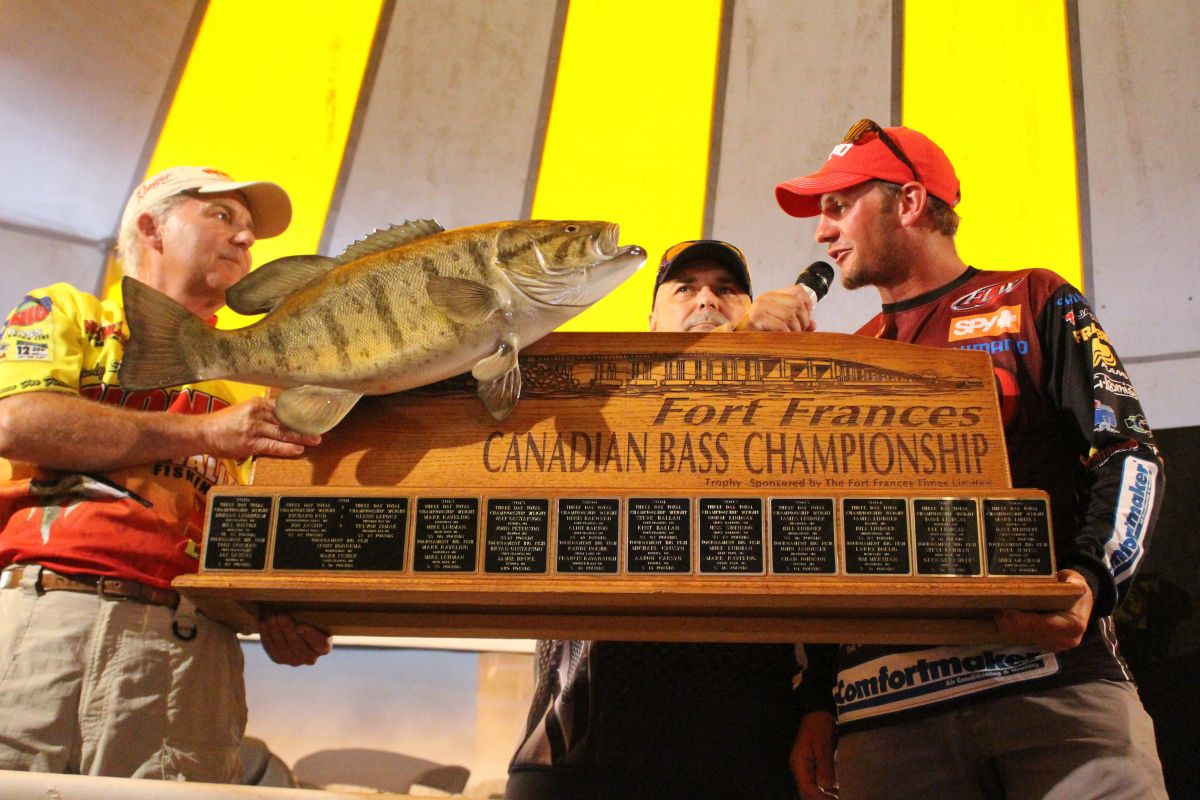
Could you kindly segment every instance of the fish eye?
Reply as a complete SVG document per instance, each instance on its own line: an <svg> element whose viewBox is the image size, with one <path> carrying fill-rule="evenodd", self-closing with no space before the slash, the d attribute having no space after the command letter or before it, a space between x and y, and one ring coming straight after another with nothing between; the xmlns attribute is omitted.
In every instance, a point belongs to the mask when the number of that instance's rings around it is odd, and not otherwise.
<svg viewBox="0 0 1200 800"><path fill-rule="evenodd" d="M572 225L574 224L566 226L565 232L571 234L578 232L580 229L578 225Z"/></svg>

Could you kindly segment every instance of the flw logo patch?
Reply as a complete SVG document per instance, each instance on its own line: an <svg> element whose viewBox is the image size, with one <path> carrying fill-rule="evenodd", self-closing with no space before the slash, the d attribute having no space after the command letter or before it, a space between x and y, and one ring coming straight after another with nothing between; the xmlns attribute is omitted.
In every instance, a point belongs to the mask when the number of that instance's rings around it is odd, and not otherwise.
<svg viewBox="0 0 1200 800"><path fill-rule="evenodd" d="M952 342L975 338L996 336L1006 334L1019 334L1021 329L1021 306L1005 306L993 312L956 318L951 319L948 340Z"/></svg>
<svg viewBox="0 0 1200 800"><path fill-rule="evenodd" d="M1013 291L1024 280L1024 276L1011 281L993 284L974 290L956 299L951 305L951 309L955 311L967 311L983 307L997 300L1001 297Z"/></svg>

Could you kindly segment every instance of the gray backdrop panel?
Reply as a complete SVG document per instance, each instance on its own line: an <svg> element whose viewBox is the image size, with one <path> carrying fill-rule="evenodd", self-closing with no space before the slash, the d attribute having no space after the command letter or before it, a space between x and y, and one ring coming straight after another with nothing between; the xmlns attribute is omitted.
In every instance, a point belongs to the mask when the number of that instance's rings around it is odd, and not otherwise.
<svg viewBox="0 0 1200 800"><path fill-rule="evenodd" d="M104 253L96 247L28 234L0 227L0 253L3 259L3 280L0 284L0 315L7 315L29 290L62 281L66 282L86 291L95 292L99 275L98 266L103 263Z"/></svg>
<svg viewBox="0 0 1200 800"><path fill-rule="evenodd" d="M196 2L192 0L127 0L99 3L88 0L6 0L0 7L0 170L6 190L0 195L0 220L43 227L95 240L113 237L125 199L139 176L138 166ZM6 277L13 266L7 256L0 257L0 269ZM94 279L81 282L84 287L92 286Z"/></svg>
<svg viewBox="0 0 1200 800"><path fill-rule="evenodd" d="M740 0L735 4L715 198L712 235L741 246L750 261L754 283L759 292L794 283L799 271L815 260L825 259L826 246L814 243L815 222L788 217L773 199L776 183L816 170L852 123L865 116L889 125L892 102L892 0L865 0L851 4L829 0L783 4L766 0ZM824 331L851 332L879 310L878 294L872 290L846 291L838 285L833 286L817 312L818 327Z"/></svg>
<svg viewBox="0 0 1200 800"><path fill-rule="evenodd" d="M1200 5L1185 3L1132 3L1112 0L1079 3L1080 30L1093 246L1094 286L1089 288L1107 326L1113 329L1123 358L1200 351L1200 271L1196 268L1200 246L1200 154L1200 47Z"/></svg>
<svg viewBox="0 0 1200 800"><path fill-rule="evenodd" d="M1078 3L1093 249L1093 285L1087 288L1141 395L1150 424L1160 428L1199 424L1200 413L1190 395L1200 382L1200 273L1196 266L1200 246L1200 146L1200 47L1200 6L1186 2L1134 3L1118 0Z"/></svg>
<svg viewBox="0 0 1200 800"><path fill-rule="evenodd" d="M447 2L398 2L352 160L329 246L332 255L374 229L414 218L436 218L447 228L520 217L539 121L538 117L557 4L553 1Z"/></svg>

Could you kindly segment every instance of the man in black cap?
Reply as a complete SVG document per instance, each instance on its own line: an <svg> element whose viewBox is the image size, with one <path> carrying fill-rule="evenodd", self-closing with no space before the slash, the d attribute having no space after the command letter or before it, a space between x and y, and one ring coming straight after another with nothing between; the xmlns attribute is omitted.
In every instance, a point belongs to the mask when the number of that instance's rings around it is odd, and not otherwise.
<svg viewBox="0 0 1200 800"><path fill-rule="evenodd" d="M811 314L812 301L801 286L793 286L771 291L753 302L749 270L744 256L739 249L725 242L714 240L684 241L668 249L661 260L654 289L649 325L651 331L696 331L729 330L806 331L814 329Z"/></svg>
<svg viewBox="0 0 1200 800"><path fill-rule="evenodd" d="M628 800L674 798L736 800L793 800L798 795L788 767L788 755L797 734L798 708L792 687L798 668L793 644L718 644L570 641L539 641L536 656L537 681L525 735L512 761L506 796L512 800ZM667 250L660 263L649 322L651 331L705 331L725 330L805 331L813 328L810 299L799 285L767 292L754 301L746 259L738 248L718 240L685 241Z"/></svg>

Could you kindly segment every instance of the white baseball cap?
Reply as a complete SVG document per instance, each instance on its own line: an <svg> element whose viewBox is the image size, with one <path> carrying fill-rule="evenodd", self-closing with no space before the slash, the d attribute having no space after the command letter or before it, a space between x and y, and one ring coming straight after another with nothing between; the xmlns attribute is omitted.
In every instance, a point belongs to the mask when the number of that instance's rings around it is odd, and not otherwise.
<svg viewBox="0 0 1200 800"><path fill-rule="evenodd" d="M210 167L180 166L167 169L149 178L136 188L128 201L122 216L120 230L124 231L130 225L144 212L166 198L182 193L209 194L237 191L243 193L254 223L254 238L263 239L273 237L285 231L291 221L292 209L289 196L281 186L272 182L260 181L236 181L226 173Z"/></svg>

